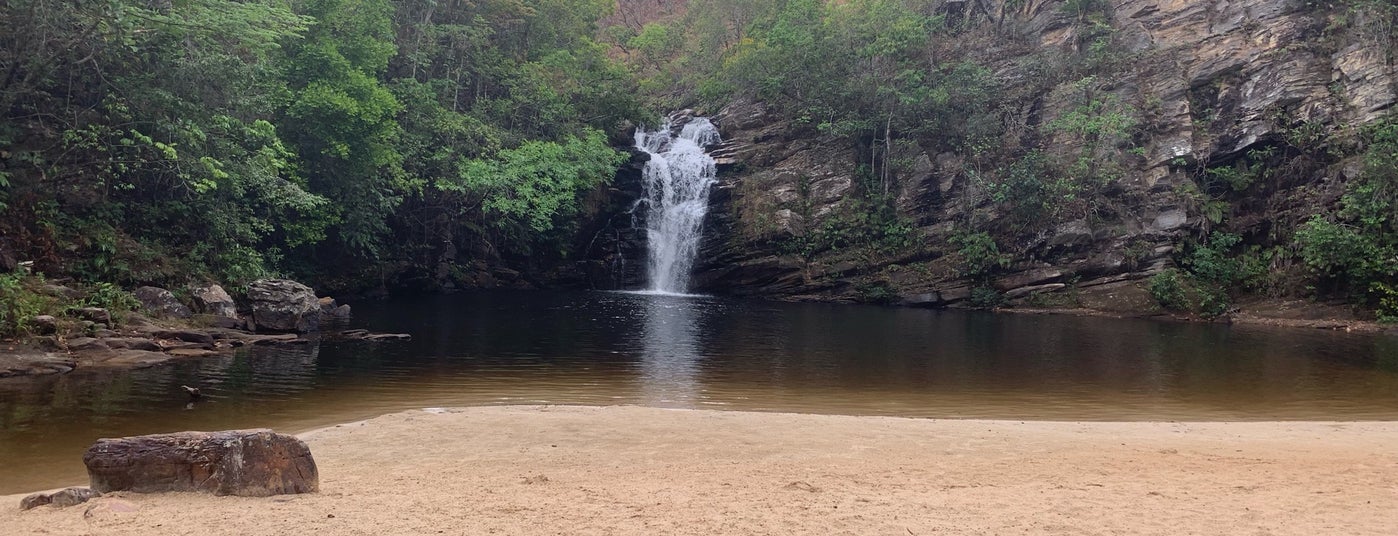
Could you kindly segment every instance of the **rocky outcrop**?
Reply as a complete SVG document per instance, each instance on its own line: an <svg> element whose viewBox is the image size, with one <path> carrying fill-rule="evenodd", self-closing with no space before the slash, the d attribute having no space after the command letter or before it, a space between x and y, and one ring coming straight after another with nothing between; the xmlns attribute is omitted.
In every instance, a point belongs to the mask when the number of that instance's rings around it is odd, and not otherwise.
<svg viewBox="0 0 1398 536"><path fill-rule="evenodd" d="M98 492L129 491L145 493L198 491L222 495L258 497L285 494L311 493L319 490L318 471L309 449L300 439L266 430L245 430L216 432L190 432L99 440L83 455L93 490Z"/></svg>
<svg viewBox="0 0 1398 536"><path fill-rule="evenodd" d="M193 314L189 308L178 300L175 295L166 289L150 286L144 286L136 289L133 293L136 298L148 312L155 316L161 317L185 319L190 318Z"/></svg>
<svg viewBox="0 0 1398 536"><path fill-rule="evenodd" d="M868 160L868 144L834 138L787 120L758 101L735 101L711 118L721 129L725 143L713 151L723 164L713 196L694 281L697 291L806 300L886 300L935 307L965 305L978 291L1021 303L1070 294L1081 304L1141 303L1143 280L1172 266L1177 244L1206 234L1220 218L1252 245L1285 245L1289 228L1335 199L1350 174L1342 163L1306 155L1327 149L1301 146L1307 133L1347 130L1393 113L1398 81L1386 26L1331 6L1293 0L1224 1L1122 0L1111 3L1101 20L1110 28L1108 55L1087 66L1065 67L1089 54L1085 35L1102 29L1067 14L1063 0L990 1L969 10L952 1L937 9L970 22L951 53L985 66L1007 96L999 113L1006 156L998 163L942 143L936 133L903 141L890 193L900 218L916 227L907 244L885 248L850 245L841 226L860 210L859 163ZM1048 217L1013 220L1005 202L991 200L982 181L994 165L1002 165L1035 148L1056 162L1087 154L1119 171L1084 204ZM1045 126L1082 108L1085 99L1116 104L1135 126L1119 145L1085 153L1084 140ZM1215 171L1247 162L1257 153L1295 159L1290 170L1244 193L1210 192L1229 204L1224 214L1211 214L1200 185ZM992 278L968 277L954 240L970 223L994 235L1009 262L997 265ZM632 264L618 238L605 258L588 249L595 269L619 280L616 258ZM822 240L836 247L811 247ZM625 211L628 197L615 202Z"/></svg>
<svg viewBox="0 0 1398 536"><path fill-rule="evenodd" d="M284 332L308 332L318 330L322 308L317 297L311 288L294 281L275 279L257 280L249 285L247 294L252 310L252 317L257 330Z"/></svg>

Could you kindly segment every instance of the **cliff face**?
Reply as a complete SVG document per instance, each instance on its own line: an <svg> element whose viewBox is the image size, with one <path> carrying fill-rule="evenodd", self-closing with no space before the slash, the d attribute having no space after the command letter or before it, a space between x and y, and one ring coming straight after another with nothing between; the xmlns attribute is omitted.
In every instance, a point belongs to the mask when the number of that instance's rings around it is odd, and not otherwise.
<svg viewBox="0 0 1398 536"><path fill-rule="evenodd" d="M976 179L977 156L939 147L935 139L918 139L903 148L891 193L899 216L913 225L912 243L892 248L836 247L810 255L793 246L858 206L860 146L789 123L758 102L735 102L715 116L727 143L716 153L724 167L710 214L695 287L710 292L821 300L879 300L931 306L964 305L977 287L989 286L1012 303L1071 292L1073 306L1134 311L1153 306L1140 281L1173 265L1178 244L1222 226L1259 246L1285 245L1295 224L1333 203L1357 167L1325 141L1392 113L1398 82L1385 25L1365 20L1362 13L1317 8L1304 0L1208 1L1116 0L1106 13L1117 63L1088 74L1096 98L1121 103L1133 120L1128 149L1083 153L1083 139L1042 128L1071 113L1087 90L1080 76L1035 89L1045 51L1081 54L1083 25L1066 14L1061 1L1032 0L1016 2L946 2L947 15L981 19L982 34L968 36L966 46L984 45L980 58L1007 92L1023 92L1005 107L1006 137L1019 136L1052 158L1086 154L1097 164L1120 168L1085 208L1013 225L1006 209ZM988 277L969 277L953 240L969 223L992 230L1008 260ZM1204 181L1228 171L1265 165L1279 169L1241 190L1204 196Z"/></svg>

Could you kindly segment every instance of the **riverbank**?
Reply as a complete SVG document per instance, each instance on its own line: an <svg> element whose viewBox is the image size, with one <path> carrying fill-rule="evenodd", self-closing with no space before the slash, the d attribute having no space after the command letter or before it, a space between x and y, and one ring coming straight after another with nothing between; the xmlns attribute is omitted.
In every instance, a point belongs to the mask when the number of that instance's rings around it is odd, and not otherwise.
<svg viewBox="0 0 1398 536"><path fill-rule="evenodd" d="M321 469L321 493L258 499L185 494L117 495L67 509L15 510L20 495L1 497L0 522L12 534L218 534L235 525L242 534L798 534L1389 534L1393 504L1398 498L1398 423L1080 423L936 420L654 409L634 407L517 407L410 411L304 434Z"/></svg>

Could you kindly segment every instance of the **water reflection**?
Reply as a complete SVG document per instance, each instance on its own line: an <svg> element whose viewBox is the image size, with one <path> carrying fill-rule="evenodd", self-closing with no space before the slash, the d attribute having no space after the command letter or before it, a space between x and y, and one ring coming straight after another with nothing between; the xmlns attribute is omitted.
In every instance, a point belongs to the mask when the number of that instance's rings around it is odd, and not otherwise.
<svg viewBox="0 0 1398 536"><path fill-rule="evenodd" d="M616 293L519 293L499 292L399 301L358 308L357 325L376 330L413 333L411 343L320 340L303 346L250 349L237 354L118 373L83 370L47 378L0 381L0 493L25 491L82 480L81 453L95 438L197 429L268 427L291 432L419 407L508 404L636 404L657 406L927 417L1082 420L1398 419L1398 338L1338 333L1084 318L1019 316L818 304L794 304ZM205 396L192 407L180 385L199 386Z"/></svg>
<svg viewBox="0 0 1398 536"><path fill-rule="evenodd" d="M653 296L643 301L644 327L640 365L642 404L669 407L693 407L699 398L698 378L701 358L699 312L704 298L675 296Z"/></svg>

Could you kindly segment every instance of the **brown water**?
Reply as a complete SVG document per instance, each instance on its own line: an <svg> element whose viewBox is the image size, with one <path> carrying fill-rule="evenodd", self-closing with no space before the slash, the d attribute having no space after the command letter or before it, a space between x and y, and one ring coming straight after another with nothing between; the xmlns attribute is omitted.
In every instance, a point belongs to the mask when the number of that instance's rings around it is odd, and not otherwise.
<svg viewBox="0 0 1398 536"><path fill-rule="evenodd" d="M267 427L290 433L411 408L503 404L627 404L669 407L954 418L1092 420L1398 420L1398 339L1328 332L1069 317L1004 315L823 304L797 304L606 293L534 293L481 293L360 305L355 324L376 330L413 333L411 343L330 341L301 347L255 349L232 356L188 361L150 369L100 374L80 371L57 377L0 381L0 495L84 481L81 453L96 438L186 430ZM200 385L206 398L191 405L179 385Z"/></svg>

